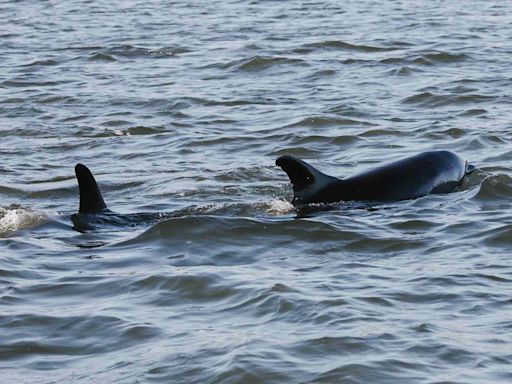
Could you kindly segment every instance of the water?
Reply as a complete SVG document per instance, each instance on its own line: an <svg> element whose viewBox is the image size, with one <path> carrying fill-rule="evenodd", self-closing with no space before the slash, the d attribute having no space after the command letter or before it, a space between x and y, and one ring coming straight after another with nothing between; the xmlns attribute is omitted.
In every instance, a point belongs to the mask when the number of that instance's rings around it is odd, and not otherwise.
<svg viewBox="0 0 512 384"><path fill-rule="evenodd" d="M254 1L195 2L3 1L0 5L0 316L0 365L3 383L99 382L254 383L506 383L512 382L512 202L512 98L512 25L507 2L381 1ZM445 148L454 151L478 167L458 192L375 206L348 204L300 214L290 206L291 190L286 176L273 162L286 153L304 158L326 173L343 176L426 150ZM84 234L73 231L70 217L78 208L78 191L72 167L81 161L95 173L109 207L116 212L144 215L129 225L106 225Z"/></svg>

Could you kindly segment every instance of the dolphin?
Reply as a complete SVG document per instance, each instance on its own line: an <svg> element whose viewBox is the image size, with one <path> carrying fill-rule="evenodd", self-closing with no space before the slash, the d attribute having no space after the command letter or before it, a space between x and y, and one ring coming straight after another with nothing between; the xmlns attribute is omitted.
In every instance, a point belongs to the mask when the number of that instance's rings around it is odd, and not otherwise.
<svg viewBox="0 0 512 384"><path fill-rule="evenodd" d="M282 168L287 174L292 184L294 196L291 204L298 206L315 203L335 203L343 201L374 201L381 202L413 199L430 194L447 193L452 192L461 185L463 178L476 168L453 152L445 150L434 150L420 153L416 155L392 162L347 178L341 179L324 174L305 162L292 156L281 156L276 161L276 165Z"/></svg>
<svg viewBox="0 0 512 384"><path fill-rule="evenodd" d="M134 226L145 223L153 223L168 218L177 216L178 212L172 213L154 213L148 212L142 213L120 214L109 209L104 200L97 183L91 171L84 165L79 163L75 167L75 174L78 182L80 199L78 213L71 215L71 220L74 226L73 228L79 232L94 229L99 225L122 226Z"/></svg>

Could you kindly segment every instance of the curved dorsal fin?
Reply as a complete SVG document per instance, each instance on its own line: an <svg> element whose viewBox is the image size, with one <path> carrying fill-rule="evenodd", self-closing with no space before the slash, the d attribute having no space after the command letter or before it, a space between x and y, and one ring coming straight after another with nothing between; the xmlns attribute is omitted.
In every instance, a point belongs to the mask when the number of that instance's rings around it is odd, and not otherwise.
<svg viewBox="0 0 512 384"><path fill-rule="evenodd" d="M294 195L293 204L306 204L314 202L314 195L328 184L338 180L337 178L324 174L305 162L292 156L281 156L276 161L276 165L282 168L287 174L293 186Z"/></svg>
<svg viewBox="0 0 512 384"><path fill-rule="evenodd" d="M97 213L105 209L106 205L94 177L88 168L80 163L75 166L75 172L79 187L80 200L79 213Z"/></svg>

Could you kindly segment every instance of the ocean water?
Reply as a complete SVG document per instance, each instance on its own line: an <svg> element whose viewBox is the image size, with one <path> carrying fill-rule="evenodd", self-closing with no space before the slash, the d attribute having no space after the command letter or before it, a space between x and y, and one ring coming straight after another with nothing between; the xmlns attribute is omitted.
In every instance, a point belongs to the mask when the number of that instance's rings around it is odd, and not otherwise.
<svg viewBox="0 0 512 384"><path fill-rule="evenodd" d="M507 1L131 1L0 1L0 381L12 383L511 383L512 374L512 19ZM477 167L457 192L373 206L346 203L301 214L289 202L293 194L286 174L273 163L282 154L298 156L329 174L344 177L380 164L434 148L454 151ZM73 168L80 161L95 174L109 209L138 218L129 222L109 223L84 233L74 231L70 216L78 210L78 190Z"/></svg>

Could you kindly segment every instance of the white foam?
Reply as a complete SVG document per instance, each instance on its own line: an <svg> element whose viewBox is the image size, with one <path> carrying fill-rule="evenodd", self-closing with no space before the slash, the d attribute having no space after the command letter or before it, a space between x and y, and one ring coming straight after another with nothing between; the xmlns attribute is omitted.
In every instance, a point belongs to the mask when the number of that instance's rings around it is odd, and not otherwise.
<svg viewBox="0 0 512 384"><path fill-rule="evenodd" d="M271 201L267 210L267 213L273 215L282 215L290 213L294 210L294 206L289 202L282 200L277 199Z"/></svg>
<svg viewBox="0 0 512 384"><path fill-rule="evenodd" d="M35 211L18 206L10 206L8 207L0 207L0 234L15 231L20 229L33 227L46 220L49 217L44 213Z"/></svg>

